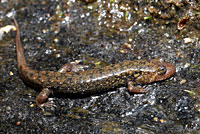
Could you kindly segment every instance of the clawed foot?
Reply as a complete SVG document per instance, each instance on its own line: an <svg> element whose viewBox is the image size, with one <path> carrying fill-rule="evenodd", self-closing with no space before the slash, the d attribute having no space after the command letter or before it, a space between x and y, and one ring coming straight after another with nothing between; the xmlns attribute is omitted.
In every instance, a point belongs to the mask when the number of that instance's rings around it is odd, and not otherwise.
<svg viewBox="0 0 200 134"><path fill-rule="evenodd" d="M48 96L53 92L47 88L46 88L42 89L42 90L39 94L36 99L36 105L40 107L42 110L43 111L44 111L44 107L53 107L51 106L57 107L55 105L49 102L46 102L48 98Z"/></svg>
<svg viewBox="0 0 200 134"><path fill-rule="evenodd" d="M146 93L145 89L142 87L136 87L134 86L134 82L130 81L128 81L128 90L133 93L143 94Z"/></svg>
<svg viewBox="0 0 200 134"><path fill-rule="evenodd" d="M49 102L44 102L46 103L38 104L37 104L43 112L44 110L45 112L44 107L55 107L57 106Z"/></svg>
<svg viewBox="0 0 200 134"><path fill-rule="evenodd" d="M62 67L57 71L61 73L69 72L73 72L84 71L84 68L88 68L88 66L86 65L77 65L82 61L78 60L77 61L65 64L66 65L62 65L64 66Z"/></svg>

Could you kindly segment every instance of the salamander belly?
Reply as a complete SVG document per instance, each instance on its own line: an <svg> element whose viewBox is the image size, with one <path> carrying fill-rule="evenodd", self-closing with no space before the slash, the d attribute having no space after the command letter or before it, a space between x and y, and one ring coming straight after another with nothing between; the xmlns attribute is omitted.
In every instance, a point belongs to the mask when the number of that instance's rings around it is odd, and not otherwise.
<svg viewBox="0 0 200 134"><path fill-rule="evenodd" d="M110 77L102 78L102 77L98 79L99 78L93 79L84 79L86 80L80 79L76 79L76 81L70 82L72 83L66 81L66 84L59 86L55 89L55 92L70 93L78 93L80 94L95 93L101 92L112 89L119 86L127 84L125 79L120 79L120 77L118 76L108 76Z"/></svg>

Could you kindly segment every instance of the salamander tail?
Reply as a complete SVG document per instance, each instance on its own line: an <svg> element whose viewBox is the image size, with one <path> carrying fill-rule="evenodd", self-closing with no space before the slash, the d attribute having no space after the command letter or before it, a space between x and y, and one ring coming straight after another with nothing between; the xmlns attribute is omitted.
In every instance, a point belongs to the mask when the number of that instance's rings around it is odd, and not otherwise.
<svg viewBox="0 0 200 134"><path fill-rule="evenodd" d="M17 59L18 68L22 65L26 65L26 61L24 55L24 50L21 43L20 37L20 33L18 24L15 18L13 18L15 26L16 26L16 45Z"/></svg>

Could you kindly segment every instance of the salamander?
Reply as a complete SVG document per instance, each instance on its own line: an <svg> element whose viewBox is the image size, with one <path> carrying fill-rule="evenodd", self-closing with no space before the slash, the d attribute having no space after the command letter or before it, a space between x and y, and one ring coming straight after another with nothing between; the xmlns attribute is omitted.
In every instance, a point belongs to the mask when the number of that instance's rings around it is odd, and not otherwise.
<svg viewBox="0 0 200 134"><path fill-rule="evenodd" d="M151 61L143 60L139 60L131 61L127 60L123 62L116 64L111 64L107 66L99 68L95 68L87 70L83 70L75 71L73 66L66 65L57 72L51 71L45 71L33 70L27 65L26 60L24 56L24 51L20 39L20 33L18 23L14 17L14 21L16 28L16 44L17 60L17 64L18 72L21 78L25 82L42 90L36 98L36 104L42 108L47 103L43 103L48 99L48 96L53 92L65 93L78 94L87 94L100 92L109 90L117 87L124 86L128 86L128 91L135 93L145 93L144 88L140 88L135 86L137 84L147 84L159 81L164 80L172 76L176 72L175 66L169 63L165 62L161 62L157 60L149 60ZM70 67L70 73L68 71Z"/></svg>

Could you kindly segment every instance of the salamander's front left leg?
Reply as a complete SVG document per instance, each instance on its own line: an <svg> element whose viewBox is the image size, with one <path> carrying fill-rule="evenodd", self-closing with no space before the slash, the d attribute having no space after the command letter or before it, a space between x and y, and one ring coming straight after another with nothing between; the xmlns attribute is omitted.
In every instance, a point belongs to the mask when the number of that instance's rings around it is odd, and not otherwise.
<svg viewBox="0 0 200 134"><path fill-rule="evenodd" d="M134 86L134 82L130 81L128 81L128 90L133 93L137 93L142 94L146 93L145 89L142 87L138 87Z"/></svg>
<svg viewBox="0 0 200 134"><path fill-rule="evenodd" d="M53 92L47 88L46 88L42 89L42 90L36 98L36 100L35 100L37 105L44 111L43 107L46 107L44 106L49 107L53 105L51 104L47 102L46 102L48 98L48 96Z"/></svg>

